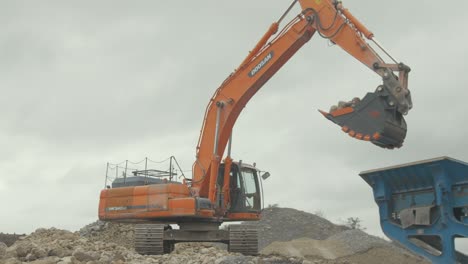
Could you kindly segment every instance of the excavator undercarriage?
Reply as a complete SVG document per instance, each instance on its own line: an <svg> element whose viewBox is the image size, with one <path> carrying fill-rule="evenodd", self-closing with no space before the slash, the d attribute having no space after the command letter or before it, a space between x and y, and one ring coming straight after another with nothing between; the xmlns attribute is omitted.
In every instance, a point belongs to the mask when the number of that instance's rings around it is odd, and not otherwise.
<svg viewBox="0 0 468 264"><path fill-rule="evenodd" d="M227 229L219 229L220 223L195 223L197 222L186 225L180 224L180 229L172 229L170 225L162 224L137 224L135 227L135 239L134 243L136 252L143 255L158 255L171 253L174 249L176 243L187 242L214 242L227 244L229 252L240 253L246 255L258 255L258 229L256 225L237 224L229 225Z"/></svg>

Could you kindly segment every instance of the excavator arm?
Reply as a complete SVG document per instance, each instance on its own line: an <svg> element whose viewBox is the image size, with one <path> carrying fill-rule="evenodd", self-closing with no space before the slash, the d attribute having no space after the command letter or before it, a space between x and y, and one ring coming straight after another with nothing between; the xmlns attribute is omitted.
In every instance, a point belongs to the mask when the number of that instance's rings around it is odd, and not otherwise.
<svg viewBox="0 0 468 264"><path fill-rule="evenodd" d="M409 67L393 59L377 41L372 33L363 26L340 2L331 0L295 0L281 18L273 24L241 64L222 84L215 92L207 107L196 152L196 160L193 166L192 195L209 198L213 204L221 204L220 215L226 212L229 201L229 174L232 161L230 154L230 143L225 160L224 186L217 186L218 171L222 158L231 136L233 126L242 110L253 96L314 34L318 34L336 44L383 78L383 82L374 93L368 93L363 99L335 107L329 113L321 111L324 116L342 127L343 131L358 139L366 140L385 148L400 147L406 134L406 126L403 117L412 107L411 99L407 84ZM298 1L303 11L278 32L279 25L285 16ZM385 63L381 56L370 46L367 40L372 42L393 60L392 64ZM219 197L224 197L222 202Z"/></svg>
<svg viewBox="0 0 468 264"><path fill-rule="evenodd" d="M408 76L410 68L397 60L386 51L371 32L346 9L339 1L312 0L299 0L306 18L312 21L313 26L320 35L338 45L347 52L383 78L383 84L378 87L375 93L368 93L361 101L358 97L349 102L344 102L331 108L329 113L321 111L324 116L342 127L342 130L357 139L369 141L381 147L390 149L401 147L406 134L406 124L403 118L412 107L411 95L408 89ZM393 61L389 65L382 58L369 44L366 39L370 41Z"/></svg>

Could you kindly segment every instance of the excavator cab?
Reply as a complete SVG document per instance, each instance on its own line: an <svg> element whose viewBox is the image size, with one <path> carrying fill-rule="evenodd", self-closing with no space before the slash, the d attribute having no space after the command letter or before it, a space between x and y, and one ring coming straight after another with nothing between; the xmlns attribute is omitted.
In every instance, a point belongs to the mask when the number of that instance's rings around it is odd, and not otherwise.
<svg viewBox="0 0 468 264"><path fill-rule="evenodd" d="M250 165L234 162L231 164L230 177L230 195L229 199L230 201L230 207L229 211L233 213L259 213L261 210L261 201L260 184L258 174L258 169ZM220 164L217 183L219 187L224 185L224 172L225 164Z"/></svg>

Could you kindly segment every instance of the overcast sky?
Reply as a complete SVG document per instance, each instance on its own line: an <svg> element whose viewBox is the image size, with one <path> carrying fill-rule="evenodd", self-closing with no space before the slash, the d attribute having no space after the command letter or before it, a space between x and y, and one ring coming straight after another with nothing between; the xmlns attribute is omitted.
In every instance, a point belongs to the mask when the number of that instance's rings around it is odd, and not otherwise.
<svg viewBox="0 0 468 264"><path fill-rule="evenodd" d="M119 162L126 159L137 161L147 156L158 161L175 154L184 170L191 170L205 107L216 88L240 63L273 21L279 18L291 1L16 1L2 0L0 4L0 183L0 232L30 232L39 227L55 227L75 230L97 219L99 192L103 186L106 162ZM373 31L382 44L396 57L413 68L409 79L415 108L407 115L408 134L403 148L391 151L352 139L318 113L316 109L326 109L339 100L361 97L381 83L378 76L336 46L332 46L317 35L298 52L263 88L247 105L234 128L233 157L270 171L273 176L264 183L266 204L277 204L310 212L321 211L334 222L352 216L361 218L369 233L381 235L377 207L374 202L371 189L358 175L359 171L445 155L468 161L466 101L468 97L466 66L468 55L466 47L467 2L459 1L449 11L441 8L440 1L404 1L348 0L343 3ZM292 13L301 12L297 6Z"/></svg>

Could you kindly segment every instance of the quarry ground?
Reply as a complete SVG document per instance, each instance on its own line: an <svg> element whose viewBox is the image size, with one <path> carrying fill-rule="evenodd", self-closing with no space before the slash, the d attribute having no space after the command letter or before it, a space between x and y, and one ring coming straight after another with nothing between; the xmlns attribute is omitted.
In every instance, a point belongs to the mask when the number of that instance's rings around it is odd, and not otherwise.
<svg viewBox="0 0 468 264"><path fill-rule="evenodd" d="M134 226L130 224L106 223L97 221L86 226L77 232L55 229L38 229L30 235L13 238L7 235L0 236L0 241L8 241L8 245L0 242L0 263L33 263L37 264L68 263L72 264L119 263L180 263L189 264L194 263L239 264L243 263L262 264L312 264L327 264L331 263L346 264L361 263L365 264L382 263L397 264L430 263L383 239L369 235L362 231L334 224L323 218L316 215L288 208L266 208L263 213L261 221L254 223L262 229L259 241L260 255L256 256L244 256L240 254L227 252L224 245L208 243L184 243L176 244L176 249L170 254L159 256L143 256L136 253L133 249Z"/></svg>

